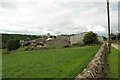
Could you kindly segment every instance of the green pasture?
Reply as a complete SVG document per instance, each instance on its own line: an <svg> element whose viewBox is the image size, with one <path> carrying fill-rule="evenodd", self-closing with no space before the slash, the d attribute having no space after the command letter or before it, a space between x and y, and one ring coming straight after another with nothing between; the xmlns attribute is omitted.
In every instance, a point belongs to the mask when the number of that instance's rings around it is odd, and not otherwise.
<svg viewBox="0 0 120 80"><path fill-rule="evenodd" d="M92 59L99 49L101 47L97 46L83 46L85 47L70 48L56 49L46 50L42 50L26 51L16 52L8 54L3 54L3 69L2 73L4 78L75 78L87 65ZM115 50L114 48L113 50Z"/></svg>

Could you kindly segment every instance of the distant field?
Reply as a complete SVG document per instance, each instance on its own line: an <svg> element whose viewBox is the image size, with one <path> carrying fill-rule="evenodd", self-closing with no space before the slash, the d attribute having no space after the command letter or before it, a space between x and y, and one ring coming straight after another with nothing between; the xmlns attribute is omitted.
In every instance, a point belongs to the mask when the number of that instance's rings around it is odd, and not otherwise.
<svg viewBox="0 0 120 80"><path fill-rule="evenodd" d="M18 52L11 54L4 54L3 57L3 77L6 78L39 78L75 78L87 65L92 59L93 57L99 49L99 46L88 46L84 47L72 48L59 49L35 51L30 51Z"/></svg>
<svg viewBox="0 0 120 80"><path fill-rule="evenodd" d="M118 65L118 54L119 54L117 49L116 49L112 47L111 53L108 55L108 60L109 66L109 70L108 74L109 72L109 77L112 78L118 78L118 74L119 70L118 72L118 67L120 67L120 65ZM120 55L119 56L120 58Z"/></svg>

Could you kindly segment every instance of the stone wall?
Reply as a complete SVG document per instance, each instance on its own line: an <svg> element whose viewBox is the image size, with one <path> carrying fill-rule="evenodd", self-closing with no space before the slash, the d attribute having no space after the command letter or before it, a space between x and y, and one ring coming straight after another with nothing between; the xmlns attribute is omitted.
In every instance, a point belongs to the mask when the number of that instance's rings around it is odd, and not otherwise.
<svg viewBox="0 0 120 80"><path fill-rule="evenodd" d="M82 72L82 73L77 76L75 80L84 80L85 78L89 79L90 78L106 78L107 76L107 47L106 43L103 43L103 44L100 49L94 57L93 59Z"/></svg>

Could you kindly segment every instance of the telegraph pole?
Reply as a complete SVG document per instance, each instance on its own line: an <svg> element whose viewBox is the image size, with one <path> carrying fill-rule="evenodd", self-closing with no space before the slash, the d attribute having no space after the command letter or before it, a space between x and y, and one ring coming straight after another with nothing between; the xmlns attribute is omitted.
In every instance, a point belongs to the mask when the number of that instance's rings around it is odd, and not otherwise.
<svg viewBox="0 0 120 80"><path fill-rule="evenodd" d="M109 6L109 0L107 0L107 10L108 22L108 43L109 53L111 53L111 46L110 33L110 19Z"/></svg>

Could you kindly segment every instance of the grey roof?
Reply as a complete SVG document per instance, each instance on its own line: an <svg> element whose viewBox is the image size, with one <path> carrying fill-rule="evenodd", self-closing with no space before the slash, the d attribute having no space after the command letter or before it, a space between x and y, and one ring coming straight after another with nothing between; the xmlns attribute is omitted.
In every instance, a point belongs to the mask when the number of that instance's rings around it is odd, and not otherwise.
<svg viewBox="0 0 120 80"><path fill-rule="evenodd" d="M37 39L30 41L32 42L44 42L46 40L43 38L39 38Z"/></svg>

